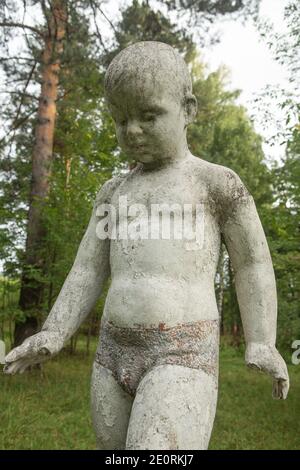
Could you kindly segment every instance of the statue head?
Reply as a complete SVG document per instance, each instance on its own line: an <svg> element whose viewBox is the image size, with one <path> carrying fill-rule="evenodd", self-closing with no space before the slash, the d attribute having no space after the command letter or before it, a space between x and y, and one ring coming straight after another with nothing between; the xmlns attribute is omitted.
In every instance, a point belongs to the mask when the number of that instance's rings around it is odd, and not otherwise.
<svg viewBox="0 0 300 470"><path fill-rule="evenodd" d="M106 95L111 112L116 124L116 131L119 144L130 157L146 164L179 158L187 148L186 139L186 127L194 119L197 109L196 100L192 93L192 83L188 69L184 61L177 51L167 44L151 41L137 43L126 48L115 57L107 69L105 80Z"/></svg>

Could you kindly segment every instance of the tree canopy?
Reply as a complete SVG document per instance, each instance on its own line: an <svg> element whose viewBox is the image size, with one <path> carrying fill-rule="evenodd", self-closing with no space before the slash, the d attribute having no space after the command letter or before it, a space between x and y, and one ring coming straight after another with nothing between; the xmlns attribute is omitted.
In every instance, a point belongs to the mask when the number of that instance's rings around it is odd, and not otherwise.
<svg viewBox="0 0 300 470"><path fill-rule="evenodd" d="M105 68L113 57L127 45L140 40L156 40L168 43L177 49L185 59L192 73L194 90L199 108L196 120L188 130L189 145L194 154L209 161L230 167L237 172L253 195L269 241L278 283L279 304L280 340L284 346L299 333L299 238L299 173L300 127L296 125L291 129L285 162L271 168L266 165L262 148L262 137L257 134L245 108L236 103L240 91L228 89L226 71L224 67L209 74L191 34L174 22L165 10L152 7L151 2L135 0L121 9L121 17L117 22L107 18L100 1L32 1L22 2L9 0L0 12L0 64L2 68L2 120L4 130L0 145L0 211L2 227L0 234L0 254L4 262L4 275L21 281L26 271L30 286L38 285L40 294L33 313L40 318L48 313L72 264L79 243L86 227L95 195L102 184L113 175L128 168L127 156L118 149L113 123L105 104L103 82ZM36 129L42 118L39 111L44 96L41 91L45 78L43 74L49 65L57 67L57 96L53 101L55 120L51 153L44 153L51 168L47 174L47 187L42 202L41 223L43 230L35 246L35 263L28 263L28 212L32 203L33 162L37 139ZM223 331L239 335L240 323L234 289L234 274L223 246L216 281L216 289L219 309L223 319ZM226 2L212 1L167 1L169 9L192 11L211 21L219 15L251 12L259 2L231 1ZM291 2L286 17L290 24L290 33L281 41L291 40L295 49L297 43L296 27L300 12L295 2ZM297 62L289 46L280 47L278 38L276 56L291 69L291 81L295 80ZM55 18L51 8L55 3L64 9L62 37L57 36ZM113 41L109 45L104 42L99 15L105 20L113 32ZM19 318L26 309L4 310L3 315L13 315L13 319ZM101 316L103 301L101 297L95 314ZM51 48L51 54L45 62L46 47ZM18 46L12 46L12 39L18 37ZM39 11L34 20L30 19L33 11Z"/></svg>

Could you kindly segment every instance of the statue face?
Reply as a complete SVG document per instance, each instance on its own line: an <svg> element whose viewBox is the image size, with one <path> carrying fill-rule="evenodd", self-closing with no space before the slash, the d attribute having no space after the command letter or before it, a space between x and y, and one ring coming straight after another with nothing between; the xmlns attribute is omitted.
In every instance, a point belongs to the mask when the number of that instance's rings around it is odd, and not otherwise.
<svg viewBox="0 0 300 470"><path fill-rule="evenodd" d="M180 101L180 97L174 97L169 90L168 83L163 84L161 80L156 80L154 85L153 80L146 80L142 83L137 82L125 84L114 93L112 99L109 99L109 106L116 125L116 132L119 144L129 157L137 161L147 164L162 162L164 160L171 160L176 158L185 140L185 116L183 106Z"/></svg>

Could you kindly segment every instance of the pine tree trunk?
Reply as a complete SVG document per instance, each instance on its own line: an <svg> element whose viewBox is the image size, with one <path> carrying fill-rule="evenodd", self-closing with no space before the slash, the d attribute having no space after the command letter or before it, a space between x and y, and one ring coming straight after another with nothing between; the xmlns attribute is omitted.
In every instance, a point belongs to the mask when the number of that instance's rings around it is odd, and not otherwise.
<svg viewBox="0 0 300 470"><path fill-rule="evenodd" d="M29 206L25 257L21 282L19 305L26 315L25 323L16 322L14 336L14 346L21 344L25 338L37 332L38 326L37 316L43 299L43 283L37 273L43 273L45 262L45 254L43 248L46 232L43 222L43 209L49 193L50 185L51 167L53 156L53 146L56 112L56 103L58 92L60 66L61 55L63 51L63 42L66 32L67 14L65 0L53 0L51 10L48 17L48 33L45 37L45 46L42 56L41 89L35 132L35 141L32 158L32 175Z"/></svg>

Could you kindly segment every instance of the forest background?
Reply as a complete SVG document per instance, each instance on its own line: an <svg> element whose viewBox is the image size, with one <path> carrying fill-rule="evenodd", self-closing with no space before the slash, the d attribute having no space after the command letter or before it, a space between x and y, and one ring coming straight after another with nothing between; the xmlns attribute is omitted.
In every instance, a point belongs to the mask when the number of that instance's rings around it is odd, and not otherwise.
<svg viewBox="0 0 300 470"><path fill-rule="evenodd" d="M260 17L260 0L151 1L137 0L122 2L91 0L0 0L0 124L0 258L2 262L2 274L0 278L0 338L4 339L8 350L39 329L50 310L74 261L77 249L88 222L95 195L106 180L119 173L128 171L130 162L117 145L113 123L104 101L103 78L108 64L119 51L131 43L142 40L157 40L170 44L182 54L192 72L194 93L198 101L199 109L196 121L189 127L188 140L192 153L206 160L229 167L239 174L253 196L269 243L277 282L278 300L278 329L277 346L291 365L292 343L300 338L299 279L300 246L299 242L300 166L299 82L300 6L297 1L286 1L284 19L286 32L280 34ZM261 115L267 112L268 102L279 108L284 118L274 136L286 151L281 161L267 159L263 150L263 137L255 130L253 118L238 100L240 91L228 86L228 72L225 66L211 72L202 58L208 44L218 40L211 32L213 25L228 18L238 21L253 21L276 60L285 67L290 87L289 91L269 87L256 102ZM216 295L221 321L221 343L224 354L232 363L243 352L244 340L234 285L234 274L225 246L222 244L215 282ZM69 356L80 362L85 354L92 355L95 346L107 288L84 324L66 347L61 358L62 364L69 364ZM2 447L11 448L23 445L7 432ZM22 381L13 377L11 392L17 404ZM37 373L33 371L24 386L36 385ZM109 14L117 8L118 15ZM29 446L44 445L32 442Z"/></svg>

